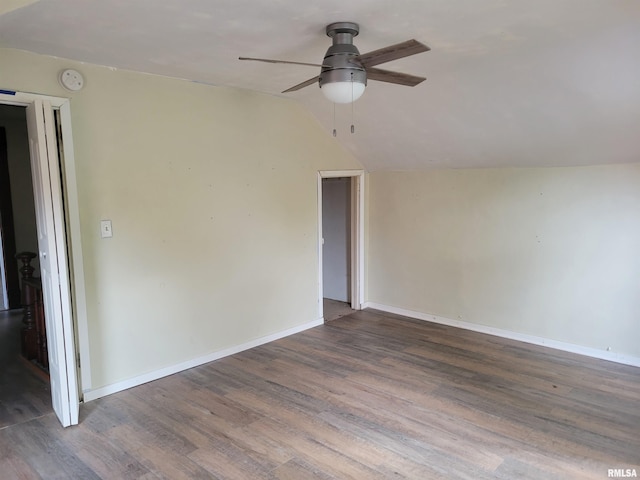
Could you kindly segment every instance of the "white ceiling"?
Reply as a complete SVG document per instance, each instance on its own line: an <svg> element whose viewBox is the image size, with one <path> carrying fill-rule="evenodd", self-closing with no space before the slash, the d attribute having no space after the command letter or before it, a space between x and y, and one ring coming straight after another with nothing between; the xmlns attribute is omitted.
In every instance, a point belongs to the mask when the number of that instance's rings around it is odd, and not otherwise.
<svg viewBox="0 0 640 480"><path fill-rule="evenodd" d="M319 63L331 42L323 30L328 23L352 20L360 24L360 34L354 41L362 53L413 38L429 45L433 51L382 65L380 67L427 77L427 81L413 88L370 81L364 96L354 104L356 133L350 134L351 108L339 105L336 110L337 139L369 169L420 169L433 167L550 166L640 162L640 1L634 0L329 0L306 2L298 0L47 0L12 0L11 5L27 5L0 15L0 47L13 48L119 68L183 78L210 84L256 90L274 95L319 73L311 67L237 61L238 55ZM315 85L283 96L301 102L316 116L329 135L333 127L333 108Z"/></svg>

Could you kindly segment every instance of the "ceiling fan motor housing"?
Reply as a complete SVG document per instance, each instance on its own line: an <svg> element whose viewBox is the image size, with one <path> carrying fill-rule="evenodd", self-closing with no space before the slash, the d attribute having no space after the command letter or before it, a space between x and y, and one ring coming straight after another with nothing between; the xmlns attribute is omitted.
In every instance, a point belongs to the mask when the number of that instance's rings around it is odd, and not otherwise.
<svg viewBox="0 0 640 480"><path fill-rule="evenodd" d="M358 24L350 22L340 22L331 24L326 27L326 34L333 39L333 45L327 50L323 62L323 66L319 78L319 84L321 88L324 84L339 82L354 82L366 85L367 81L367 77L365 69L356 61L352 62L353 58L361 54L353 43L353 37L358 35L359 31Z"/></svg>

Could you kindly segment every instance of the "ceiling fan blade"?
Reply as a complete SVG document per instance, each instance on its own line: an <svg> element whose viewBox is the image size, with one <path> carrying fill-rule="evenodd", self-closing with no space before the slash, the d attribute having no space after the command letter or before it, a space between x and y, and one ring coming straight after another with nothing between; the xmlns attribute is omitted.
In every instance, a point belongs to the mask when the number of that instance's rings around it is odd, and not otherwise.
<svg viewBox="0 0 640 480"><path fill-rule="evenodd" d="M312 78L292 87L282 92L282 93L286 93L299 90L303 88L318 82L320 76L316 76Z"/></svg>
<svg viewBox="0 0 640 480"><path fill-rule="evenodd" d="M386 47L355 57L352 61L360 64L366 68L377 65L423 52L429 51L430 47L414 39Z"/></svg>
<svg viewBox="0 0 640 480"><path fill-rule="evenodd" d="M246 57L239 57L239 60L243 60L256 61L277 64L286 64L299 65L317 67L324 67L328 65L326 65L309 63L292 61L277 60Z"/></svg>
<svg viewBox="0 0 640 480"><path fill-rule="evenodd" d="M413 87L427 79L424 77L420 77L398 72L391 71L375 68L367 68L366 71L368 80L373 80Z"/></svg>

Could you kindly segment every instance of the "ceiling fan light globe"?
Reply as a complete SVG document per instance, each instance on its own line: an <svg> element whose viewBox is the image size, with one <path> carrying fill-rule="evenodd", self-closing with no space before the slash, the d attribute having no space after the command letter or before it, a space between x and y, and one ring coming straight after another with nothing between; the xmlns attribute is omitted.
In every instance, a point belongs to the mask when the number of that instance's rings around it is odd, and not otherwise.
<svg viewBox="0 0 640 480"><path fill-rule="evenodd" d="M347 81L340 81L338 82L326 83L321 86L322 92L327 99L335 103L350 103L360 98L364 92L366 86L364 83Z"/></svg>

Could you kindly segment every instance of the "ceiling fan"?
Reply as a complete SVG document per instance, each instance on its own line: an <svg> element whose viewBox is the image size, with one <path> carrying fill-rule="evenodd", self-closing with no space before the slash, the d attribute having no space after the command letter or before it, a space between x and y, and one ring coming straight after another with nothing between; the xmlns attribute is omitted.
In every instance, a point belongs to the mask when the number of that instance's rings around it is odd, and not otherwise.
<svg viewBox="0 0 640 480"><path fill-rule="evenodd" d="M353 38L359 34L359 24L351 22L338 22L327 25L326 34L332 39L333 43L326 53L322 64L243 57L239 57L240 60L249 60L276 63L321 67L321 74L283 91L282 93L296 91L317 82L323 93L327 98L335 103L349 103L358 99L364 92L368 79L407 86L416 86L427 78L375 68L376 65L424 52L429 51L430 48L414 39L386 47L361 55L353 42Z"/></svg>

